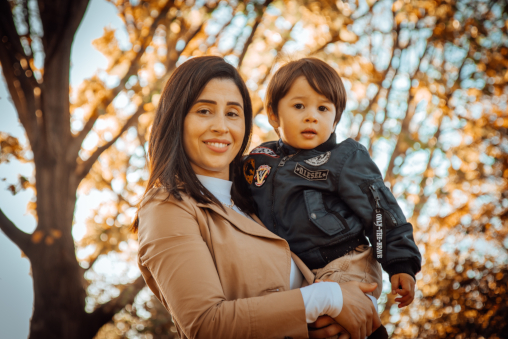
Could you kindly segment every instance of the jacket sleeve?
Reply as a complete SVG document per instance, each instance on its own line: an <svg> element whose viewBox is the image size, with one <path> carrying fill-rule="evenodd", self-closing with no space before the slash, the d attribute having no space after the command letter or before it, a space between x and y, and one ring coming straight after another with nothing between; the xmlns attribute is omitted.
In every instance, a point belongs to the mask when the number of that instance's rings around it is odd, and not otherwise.
<svg viewBox="0 0 508 339"><path fill-rule="evenodd" d="M386 240L387 256L383 268L390 276L400 273L406 273L414 277L421 270L421 256L419 250L414 241L412 224L408 223L401 209L392 193L384 184L380 171L363 145L356 143L354 148L343 160L339 168L338 187L338 193L341 198L363 222L366 232L371 244L375 243L372 220L375 201L371 191L370 186L378 190L381 200L381 206L388 215Z"/></svg>
<svg viewBox="0 0 508 339"><path fill-rule="evenodd" d="M148 270L151 276L147 283L172 315L175 321L188 338L308 338L308 333L303 299L299 289L270 294L263 296L232 300L226 300L218 273L211 252L204 240L192 205L176 204L169 201L152 201L144 204L139 213L139 260L142 270Z"/></svg>

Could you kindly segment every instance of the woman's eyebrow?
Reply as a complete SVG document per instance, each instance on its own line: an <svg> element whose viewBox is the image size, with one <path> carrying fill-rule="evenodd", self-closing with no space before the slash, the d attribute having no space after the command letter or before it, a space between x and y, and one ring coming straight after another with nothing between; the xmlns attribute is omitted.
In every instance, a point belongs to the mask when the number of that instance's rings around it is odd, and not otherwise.
<svg viewBox="0 0 508 339"><path fill-rule="evenodd" d="M238 106L243 109L242 105L240 103L236 102L227 102L227 105L233 105Z"/></svg>
<svg viewBox="0 0 508 339"><path fill-rule="evenodd" d="M196 103L207 103L217 105L217 102L212 100L202 99L200 99L195 102ZM229 101L231 102L227 102L227 105L233 105L238 106L243 109L242 105L240 103L236 102L235 102Z"/></svg>
<svg viewBox="0 0 508 339"><path fill-rule="evenodd" d="M195 102L196 103L200 103L200 102L204 103L215 104L216 106L217 102L216 101L204 99L200 99Z"/></svg>

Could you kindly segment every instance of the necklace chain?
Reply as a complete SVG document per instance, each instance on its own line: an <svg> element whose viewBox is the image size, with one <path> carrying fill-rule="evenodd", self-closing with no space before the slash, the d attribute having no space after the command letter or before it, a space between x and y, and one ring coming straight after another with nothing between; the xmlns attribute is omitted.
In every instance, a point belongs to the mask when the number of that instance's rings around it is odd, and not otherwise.
<svg viewBox="0 0 508 339"><path fill-rule="evenodd" d="M221 203L227 207L231 208L232 209L233 209L234 203L234 202L231 198L231 204Z"/></svg>

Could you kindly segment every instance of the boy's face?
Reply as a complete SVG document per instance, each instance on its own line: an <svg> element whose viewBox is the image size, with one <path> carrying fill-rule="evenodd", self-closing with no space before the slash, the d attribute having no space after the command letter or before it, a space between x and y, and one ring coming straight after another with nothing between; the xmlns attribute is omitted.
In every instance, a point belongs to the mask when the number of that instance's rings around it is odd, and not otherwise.
<svg viewBox="0 0 508 339"><path fill-rule="evenodd" d="M277 118L270 109L269 114L269 120L271 125L278 131L283 142L297 149L313 149L328 140L336 125L334 121L336 116L336 108L334 104L324 96L316 92L309 84L304 76L300 76L295 80L287 94L279 101Z"/></svg>

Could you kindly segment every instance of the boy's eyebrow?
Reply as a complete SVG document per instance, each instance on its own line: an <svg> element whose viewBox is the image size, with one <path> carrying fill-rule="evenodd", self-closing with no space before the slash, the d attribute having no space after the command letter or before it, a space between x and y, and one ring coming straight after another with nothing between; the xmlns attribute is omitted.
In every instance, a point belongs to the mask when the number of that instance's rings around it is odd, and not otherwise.
<svg viewBox="0 0 508 339"><path fill-rule="evenodd" d="M201 103L199 102L213 104L217 105L217 102L212 100L204 99L200 99L195 102L196 103ZM240 103L236 102L235 102L229 101L231 102L227 102L227 105L233 105L238 106L243 109L242 105Z"/></svg>
<svg viewBox="0 0 508 339"><path fill-rule="evenodd" d="M299 99L303 99L308 97L306 96L300 95L298 96L293 97L289 100ZM333 102L327 98L324 99L320 101L323 101L331 103Z"/></svg>

